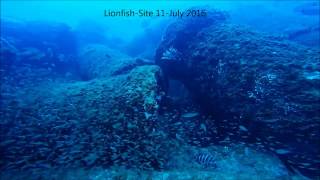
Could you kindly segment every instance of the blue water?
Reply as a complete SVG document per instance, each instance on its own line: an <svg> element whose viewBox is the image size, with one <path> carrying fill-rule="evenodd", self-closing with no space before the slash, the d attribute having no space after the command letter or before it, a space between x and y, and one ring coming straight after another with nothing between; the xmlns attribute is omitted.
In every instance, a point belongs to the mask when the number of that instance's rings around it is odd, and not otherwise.
<svg viewBox="0 0 320 180"><path fill-rule="evenodd" d="M320 5L318 1L153 1L13 1L5 0L1 2L0 67L1 85L0 108L0 159L1 179L105 179L109 178L164 179L224 179L320 179L320 68L320 34L319 17ZM129 11L135 12L129 16Z"/></svg>

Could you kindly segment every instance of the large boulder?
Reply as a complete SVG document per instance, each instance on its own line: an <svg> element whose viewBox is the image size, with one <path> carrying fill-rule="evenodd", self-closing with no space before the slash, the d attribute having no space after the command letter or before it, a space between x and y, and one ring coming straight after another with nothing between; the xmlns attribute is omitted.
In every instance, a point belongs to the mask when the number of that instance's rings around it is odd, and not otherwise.
<svg viewBox="0 0 320 180"><path fill-rule="evenodd" d="M319 102L320 86L320 64L319 51L290 42L282 38L256 32L228 23L227 16L220 12L214 12L206 18L185 18L170 25L157 51L155 61L162 69L167 78L181 81L187 88L205 112L214 116L219 122L226 118L231 123L229 127L224 127L230 130L250 131L249 141L263 140L270 150L281 155L289 165L309 174L319 175L317 169L320 163L319 150L320 106ZM298 163L306 163L306 167ZM232 139L233 133L228 133ZM227 132L225 128L222 132ZM300 147L309 147L304 149Z"/></svg>
<svg viewBox="0 0 320 180"><path fill-rule="evenodd" d="M1 36L7 38L11 41L15 43L18 49L29 48L33 47L39 50L47 53L52 56L64 55L66 56L75 54L77 49L77 43L76 38L73 32L69 26L65 24L61 23L54 22L36 21L18 21L13 19L5 18L1 18Z"/></svg>
<svg viewBox="0 0 320 180"><path fill-rule="evenodd" d="M40 87L31 87L27 90L21 90L13 92L1 101L1 126L3 130L1 134L4 140L0 144L2 153L1 164L1 169L14 169L18 168L27 169L47 168L60 166L71 167L77 167L106 166L113 165L146 168L162 168L169 148L174 146L166 140L166 136L157 120L159 86L157 84L160 73L160 68L156 66L140 66L127 73L107 78L83 82L63 83L53 83Z"/></svg>
<svg viewBox="0 0 320 180"><path fill-rule="evenodd" d="M0 43L1 47L0 54L0 74L1 78L8 76L12 78L16 78L19 80L11 80L11 82L15 82L23 80L27 78L32 79L34 82L36 78L38 82L48 80L48 78L55 79L58 77L68 79L79 79L77 65L75 57L77 53L77 41L75 36L70 27L62 23L25 21L26 22L1 18L1 28Z"/></svg>
<svg viewBox="0 0 320 180"><path fill-rule="evenodd" d="M143 59L137 58L138 59L133 58L114 49L112 49L102 44L88 44L80 48L78 56L78 62L81 76L83 80L88 80L96 78L105 78L116 75L128 73L131 70L137 66L155 64L151 62Z"/></svg>

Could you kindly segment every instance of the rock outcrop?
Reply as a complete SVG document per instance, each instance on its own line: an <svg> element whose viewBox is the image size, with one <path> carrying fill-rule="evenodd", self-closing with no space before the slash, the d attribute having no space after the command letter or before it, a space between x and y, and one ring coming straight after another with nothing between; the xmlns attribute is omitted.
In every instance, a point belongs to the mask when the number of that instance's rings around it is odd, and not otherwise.
<svg viewBox="0 0 320 180"><path fill-rule="evenodd" d="M138 66L147 65L151 65L155 63L142 59L136 59L129 56L118 51L101 44L89 44L79 49L80 52L78 56L78 62L82 79L87 80L98 78L104 78L116 75L122 74L126 74L134 68Z"/></svg>
<svg viewBox="0 0 320 180"><path fill-rule="evenodd" d="M54 83L41 87L35 87L26 91L12 92L11 97L1 100L2 106L1 117L2 137L6 140L0 143L2 154L2 168L7 169L21 168L25 169L34 168L49 168L63 165L68 167L93 166L106 166L113 165L144 168L162 167L169 148L174 146L167 142L165 133L161 133L161 127L156 118L158 107L157 97L159 93L157 81L160 70L158 66L139 66L128 73L112 77L83 82L63 83Z"/></svg>
<svg viewBox="0 0 320 180"><path fill-rule="evenodd" d="M273 142L268 141L268 145L273 152L278 148L290 149L290 153L286 154L285 159L291 159L291 165L299 168L299 162L308 161L310 168L300 168L303 171L308 171L315 175L320 161L317 151L319 147L320 109L319 101L320 83L320 64L319 51L293 43L281 38L257 32L228 23L226 16L219 12L205 18L185 18L170 25L163 40L156 53L156 63L161 67L168 79L174 79L182 82L201 106L203 110L221 120L226 119L233 123L246 126L251 134L251 139L260 138L264 139L271 138ZM294 155L298 156L305 153L308 158L297 160ZM300 147L309 147L306 150ZM315 158L319 160L310 160Z"/></svg>

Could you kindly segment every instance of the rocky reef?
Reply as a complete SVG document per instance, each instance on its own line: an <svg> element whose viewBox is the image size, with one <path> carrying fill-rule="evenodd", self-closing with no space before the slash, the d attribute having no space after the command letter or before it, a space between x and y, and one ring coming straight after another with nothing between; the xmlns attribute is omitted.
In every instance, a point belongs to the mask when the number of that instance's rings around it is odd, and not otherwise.
<svg viewBox="0 0 320 180"><path fill-rule="evenodd" d="M90 167L94 165L108 166L111 162L121 166L121 162L128 166L141 165L145 163L159 163L164 160L157 158L160 151L164 154L169 148L164 135L155 131L158 127L156 119L158 104L156 98L159 91L156 78L161 69L155 66L141 66L126 74L100 80L95 80L88 82L60 83L54 83L28 88L24 93L10 94L15 98L3 98L1 107L6 107L6 111L1 113L2 136L5 140L1 142L0 146L2 150L2 163L5 163L4 169L24 168L23 169L37 168L36 166L50 167L61 166L73 167L82 166ZM145 164L145 168L150 168L156 166L155 164ZM27 94L28 100L24 98Z"/></svg>
<svg viewBox="0 0 320 180"><path fill-rule="evenodd" d="M138 58L133 58L114 49L112 49L104 45L100 44L88 44L80 48L78 58L79 67L81 74L82 79L87 80L98 78L99 79L109 77L114 75L125 74L129 72L133 69L138 66L147 65L153 65L154 63L149 60Z"/></svg>
<svg viewBox="0 0 320 180"><path fill-rule="evenodd" d="M65 33L65 27L53 24L49 25L38 23L36 31L49 33L50 37L43 36L38 34L30 34L25 40L20 34L22 25L22 30L34 27L33 23L4 22L9 24L3 29L7 32L1 35L1 107L0 111L1 121L1 170L7 170L18 169L22 170L35 169L46 169L60 167L88 167L99 166L108 167L112 165L145 168L162 168L169 148L174 146L167 142L157 119L161 89L158 83L161 79L161 72L160 68L145 60L131 58L117 51L98 44L81 47L74 47L75 51L61 51L57 49L52 49L52 55L46 51L52 47L57 47L61 44L68 45L64 41L60 43L60 38L49 38L56 37L60 34L65 41L70 40L69 44L74 44L73 40L67 38L73 33ZM72 57L71 61L62 57ZM162 158L157 157L159 153L163 154Z"/></svg>
<svg viewBox="0 0 320 180"><path fill-rule="evenodd" d="M201 109L206 113L211 115L221 122L225 119L235 125L219 130L234 139L238 137L229 133L237 130L250 132L250 136L245 138L247 142L256 142L262 140L273 153L278 149L286 149L286 153L279 153L286 163L304 172L319 176L318 171L320 156L318 156L320 119L319 113L320 71L319 57L320 51L299 45L280 37L260 33L228 22L228 16L220 12L214 12L205 19L189 18L180 20L170 25L156 54L155 61L162 69L167 79L173 79L182 82L196 101L201 105ZM301 163L307 163L308 167L301 166Z"/></svg>
<svg viewBox="0 0 320 180"><path fill-rule="evenodd" d="M295 179L291 172L316 176L320 157L317 153L319 140L319 51L292 43L282 38L259 33L228 23L228 16L225 12L213 11L205 18L184 18L170 25L157 51L155 59L156 66L152 61L129 56L104 44L77 43L73 30L63 24L3 21L6 25L0 38L1 47L0 56L0 76L1 80L0 117L1 138L0 147L0 178L9 179L165 179L251 179L263 177L267 179ZM81 36L90 37L86 33Z"/></svg>
<svg viewBox="0 0 320 180"><path fill-rule="evenodd" d="M106 169L97 167L88 169L82 168L53 169L39 170L30 170L17 172L13 175L8 173L1 176L5 179L27 179L64 179L69 180L77 178L78 179L90 179L97 180L110 179L115 180L120 179L159 180L208 180L221 179L225 180L234 179L258 179L262 177L266 179L290 179L295 180L302 179L298 176L293 176L288 174L285 167L281 164L277 158L256 151L250 148L239 145L235 145L227 147L219 146L208 148L202 148L200 151L205 152L210 152L216 155L215 161L217 164L217 169L203 168L189 155L200 150L198 147L193 147L183 146L176 149L174 156L172 156L171 162L171 169L160 171L149 171L138 169L128 169L118 166Z"/></svg>

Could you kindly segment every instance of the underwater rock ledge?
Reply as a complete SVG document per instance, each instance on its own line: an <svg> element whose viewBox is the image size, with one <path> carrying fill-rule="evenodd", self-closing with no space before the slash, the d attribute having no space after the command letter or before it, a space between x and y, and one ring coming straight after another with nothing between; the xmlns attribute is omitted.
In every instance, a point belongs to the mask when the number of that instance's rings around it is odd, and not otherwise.
<svg viewBox="0 0 320 180"><path fill-rule="evenodd" d="M204 111L220 120L224 118L246 127L251 134L251 140L257 138L265 139L271 137L272 145L268 141L271 151L281 148L290 150L280 156L289 164L310 175L320 176L318 169L320 165L320 157L318 153L319 143L320 115L319 95L320 89L320 51L293 43L282 38L256 32L243 27L228 23L227 16L222 16L220 12L215 12L217 16L210 16L199 20L192 18L179 20L170 25L156 53L155 61L162 69L167 79L173 79L178 80L184 84ZM303 153L305 157L304 161L308 162L310 168L300 167L297 159ZM309 147L304 149L300 147Z"/></svg>
<svg viewBox="0 0 320 180"><path fill-rule="evenodd" d="M23 170L62 167L83 167L121 165L132 167L147 168L162 167L161 163L165 161L166 155L172 144L167 142L165 134L157 133L153 129L160 129L157 118L159 88L158 81L160 70L159 66L138 66L125 74L83 82L63 83L59 82L51 86L37 87L27 92L29 101L22 102L18 99L11 98L1 101L7 111L1 112L1 127L3 127L2 138L6 140L0 143L0 147L2 151L1 170L19 169ZM158 154L163 154L160 159Z"/></svg>

